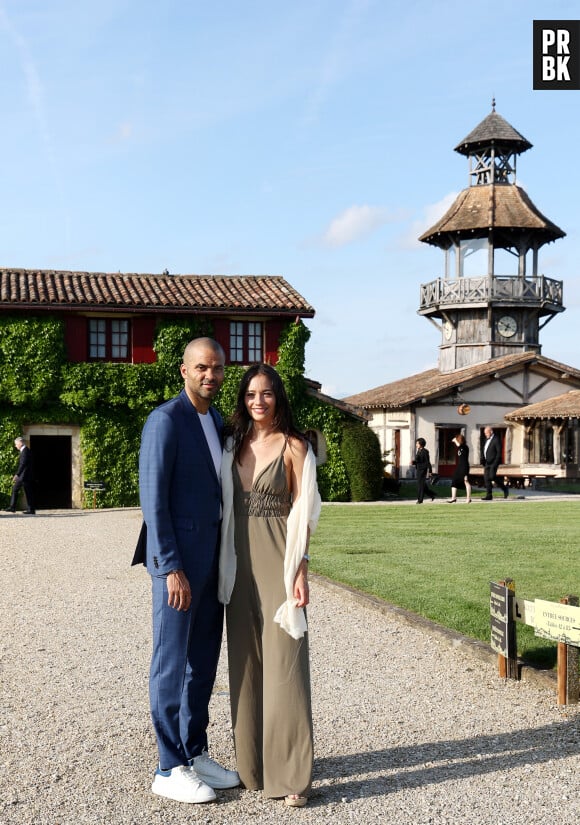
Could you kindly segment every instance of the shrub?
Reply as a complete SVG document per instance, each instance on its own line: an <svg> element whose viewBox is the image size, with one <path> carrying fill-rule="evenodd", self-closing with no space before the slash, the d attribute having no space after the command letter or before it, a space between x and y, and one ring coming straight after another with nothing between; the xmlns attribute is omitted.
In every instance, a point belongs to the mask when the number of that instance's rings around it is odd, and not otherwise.
<svg viewBox="0 0 580 825"><path fill-rule="evenodd" d="M351 496L352 501L373 501L381 498L383 481L383 464L379 440L375 433L364 424L344 424L341 451L350 484Z"/></svg>

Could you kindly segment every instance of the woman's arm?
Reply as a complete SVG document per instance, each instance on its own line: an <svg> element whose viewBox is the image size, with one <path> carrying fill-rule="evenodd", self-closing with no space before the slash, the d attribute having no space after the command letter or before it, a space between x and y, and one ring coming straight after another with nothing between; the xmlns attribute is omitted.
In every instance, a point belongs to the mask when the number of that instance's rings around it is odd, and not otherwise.
<svg viewBox="0 0 580 825"><path fill-rule="evenodd" d="M290 437L287 452L289 465L285 456L286 469L290 476L290 481L289 485L294 505L300 497L303 471L307 450L307 445L298 438ZM308 570L308 560L302 559L295 577L293 593L299 607L304 607L308 605L309 601ZM307 542L303 552L307 555L310 536L310 531L308 530Z"/></svg>

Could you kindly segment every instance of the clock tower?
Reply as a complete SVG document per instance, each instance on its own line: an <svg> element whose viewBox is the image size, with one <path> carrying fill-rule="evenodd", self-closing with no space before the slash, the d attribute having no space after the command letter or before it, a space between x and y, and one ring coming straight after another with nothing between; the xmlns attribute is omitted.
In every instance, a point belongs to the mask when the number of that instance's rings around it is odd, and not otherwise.
<svg viewBox="0 0 580 825"><path fill-rule="evenodd" d="M541 351L539 331L559 313L564 311L562 282L540 274L538 260L540 247L565 236L564 232L541 213L516 181L516 158L533 146L496 112L493 100L492 111L454 150L469 159L469 186L460 193L444 216L418 239L438 247L445 252L445 276L421 285L419 314L427 317L441 332L439 371L448 372L521 351Z"/></svg>

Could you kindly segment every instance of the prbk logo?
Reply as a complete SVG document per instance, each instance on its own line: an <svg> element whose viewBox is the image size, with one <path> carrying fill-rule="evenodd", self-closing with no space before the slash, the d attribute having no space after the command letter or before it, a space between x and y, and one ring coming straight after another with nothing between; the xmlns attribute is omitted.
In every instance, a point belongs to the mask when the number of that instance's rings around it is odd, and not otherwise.
<svg viewBox="0 0 580 825"><path fill-rule="evenodd" d="M580 21L555 21L533 20L533 90L562 89L580 90Z"/></svg>

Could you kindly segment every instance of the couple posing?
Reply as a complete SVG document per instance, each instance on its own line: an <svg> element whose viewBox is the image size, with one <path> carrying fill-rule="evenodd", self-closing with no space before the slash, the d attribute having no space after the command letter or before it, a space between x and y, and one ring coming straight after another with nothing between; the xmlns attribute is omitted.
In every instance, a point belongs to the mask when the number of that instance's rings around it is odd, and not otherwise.
<svg viewBox="0 0 580 825"><path fill-rule="evenodd" d="M152 578L153 648L150 674L150 704L160 761L151 787L154 793L182 802L201 803L216 799L215 790L244 786L295 807L305 806L311 786L313 746L307 630L304 608L308 603L308 541L321 509L312 450L296 429L282 381L272 367L263 364L250 367L242 378L234 414L224 436L223 421L211 405L224 380L224 353L219 343L209 338L197 338L187 345L180 370L185 385L180 395L151 412L143 430L139 463L140 495L144 524L134 562L143 560ZM226 610L231 711L238 771L224 769L208 755L208 707L217 669L222 633L224 605Z"/></svg>

